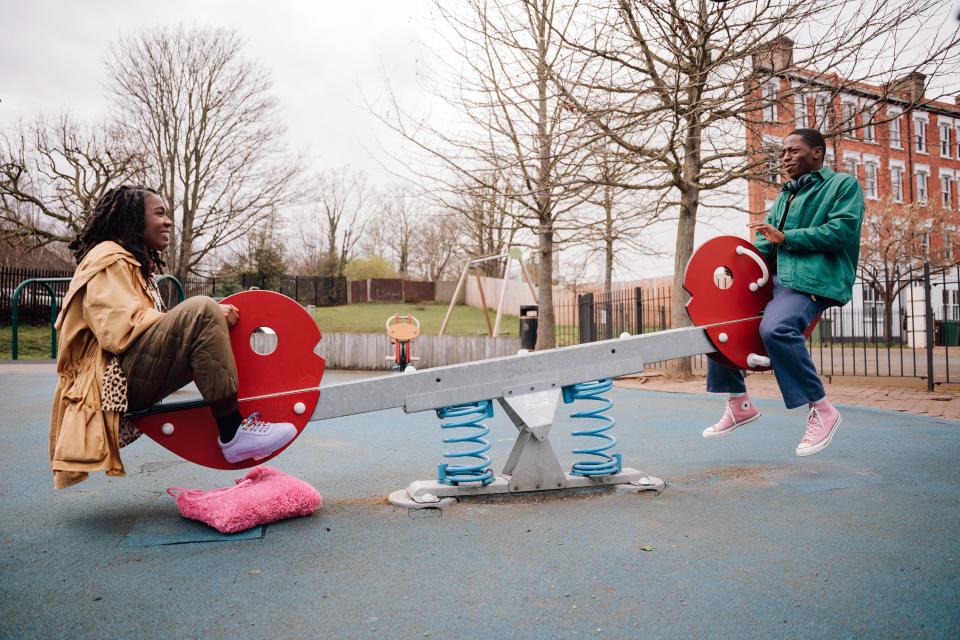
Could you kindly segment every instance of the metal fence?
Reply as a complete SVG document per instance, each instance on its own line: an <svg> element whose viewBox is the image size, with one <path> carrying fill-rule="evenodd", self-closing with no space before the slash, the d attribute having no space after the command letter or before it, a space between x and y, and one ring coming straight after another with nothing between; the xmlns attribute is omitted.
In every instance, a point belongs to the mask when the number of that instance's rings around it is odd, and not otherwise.
<svg viewBox="0 0 960 640"><path fill-rule="evenodd" d="M202 295L221 298L239 291L254 288L277 291L296 300L302 305L331 306L347 304L347 285L345 277L304 276L286 275L270 278L256 274L238 274L224 277L188 276L181 281L187 297ZM30 278L72 277L73 271L44 270L13 268L0 268L0 323L10 323L13 292L19 283ZM22 292L18 312L20 322L24 324L44 324L49 322L50 298L44 287L30 286ZM169 308L177 303L178 295L174 284L169 281L160 281L160 289ZM53 286L58 295L58 306L66 292L69 283L54 283Z"/></svg>
<svg viewBox="0 0 960 640"><path fill-rule="evenodd" d="M838 376L915 377L927 379L928 384L960 382L960 266L926 275L923 266L907 271L903 278L886 283L879 289L861 277L855 282L852 301L842 307L829 307L809 337L808 346L820 374L827 377ZM557 344L561 346L617 337L625 332L633 335L670 328L671 292L670 287L639 288L577 295L577 304L556 307ZM706 358L699 356L693 359L694 369L705 370ZM651 368L661 367L664 363L650 363Z"/></svg>

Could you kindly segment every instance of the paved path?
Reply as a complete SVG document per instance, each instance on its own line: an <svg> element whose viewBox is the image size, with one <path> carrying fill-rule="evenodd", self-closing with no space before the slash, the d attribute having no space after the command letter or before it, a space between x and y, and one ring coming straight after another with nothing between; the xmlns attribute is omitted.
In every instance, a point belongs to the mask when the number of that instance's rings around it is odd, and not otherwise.
<svg viewBox="0 0 960 640"><path fill-rule="evenodd" d="M824 379L824 385L828 396L835 404L862 406L960 420L960 384L937 385L932 393L927 391L925 381L917 378L847 377L834 376L831 383ZM705 379L703 375L699 375L688 381L671 380L658 372L618 379L618 385L628 388L636 388L660 391L705 394ZM747 381L748 391L756 398L781 398L774 376L770 374L748 375Z"/></svg>
<svg viewBox="0 0 960 640"><path fill-rule="evenodd" d="M614 388L617 446L625 463L666 479L667 489L659 497L610 494L520 497L504 501L463 503L445 512L408 512L385 503L388 492L434 475L444 449L435 415L384 411L315 423L272 465L304 479L320 489L326 504L314 516L269 525L255 538L197 542L203 527L181 519L164 489L170 486L210 488L229 484L235 475L190 465L144 438L123 451L129 477L106 479L101 473L74 488L54 492L46 460L49 399L56 379L49 369L0 377L0 638L412 638L416 639L699 638L960 638L960 423L884 409L849 407L833 445L816 456L797 458L792 452L803 430L803 416L756 392L766 419L719 441L700 438L701 426L716 418L717 400L698 394ZM565 467L575 458L569 451L583 444L564 406L550 437ZM500 410L490 424L494 469L504 464L516 432ZM328 371L324 383L343 381L345 375Z"/></svg>

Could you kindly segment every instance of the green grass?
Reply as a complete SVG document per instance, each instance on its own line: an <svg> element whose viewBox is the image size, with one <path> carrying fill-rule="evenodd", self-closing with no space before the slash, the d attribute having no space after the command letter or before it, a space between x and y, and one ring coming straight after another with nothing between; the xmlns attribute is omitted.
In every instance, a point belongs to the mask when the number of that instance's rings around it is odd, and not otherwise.
<svg viewBox="0 0 960 640"><path fill-rule="evenodd" d="M386 333L385 324L388 318L395 314L411 314L419 320L422 335L437 335L448 306L447 304L430 302L412 303L369 302L359 304L331 307L322 307L313 309L313 315L322 333ZM488 335L487 327L482 310L468 306L459 305L454 308L445 335ZM503 314L499 336L517 336L519 332L518 316ZM497 313L490 309L489 314L491 325L495 323Z"/></svg>
<svg viewBox="0 0 960 640"><path fill-rule="evenodd" d="M50 325L33 326L29 325L20 325L18 333L18 358L24 360L50 359ZM12 360L12 325L5 325L0 328L0 360Z"/></svg>

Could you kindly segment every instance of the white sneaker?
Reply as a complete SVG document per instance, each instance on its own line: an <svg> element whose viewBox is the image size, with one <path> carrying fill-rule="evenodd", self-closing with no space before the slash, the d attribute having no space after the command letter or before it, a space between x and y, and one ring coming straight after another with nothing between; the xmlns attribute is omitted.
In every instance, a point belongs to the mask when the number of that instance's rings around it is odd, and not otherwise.
<svg viewBox="0 0 960 640"><path fill-rule="evenodd" d="M219 445L226 460L231 463L237 463L251 458L257 460L267 457L293 440L297 434L297 428L292 423L273 423L262 421L260 413L255 412L243 420L233 439L227 443L218 440Z"/></svg>

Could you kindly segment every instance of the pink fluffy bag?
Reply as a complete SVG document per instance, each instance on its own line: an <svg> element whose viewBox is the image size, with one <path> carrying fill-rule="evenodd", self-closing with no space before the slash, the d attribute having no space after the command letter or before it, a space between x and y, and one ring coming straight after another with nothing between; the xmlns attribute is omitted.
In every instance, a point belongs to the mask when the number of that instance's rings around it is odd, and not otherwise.
<svg viewBox="0 0 960 640"><path fill-rule="evenodd" d="M237 480L234 486L223 487L207 491L174 487L167 488L167 493L175 498L179 510L183 517L203 522L223 533L235 533L260 525L275 522L287 518L311 515L322 503L322 497L310 484L274 468L266 466L258 466Z"/></svg>

